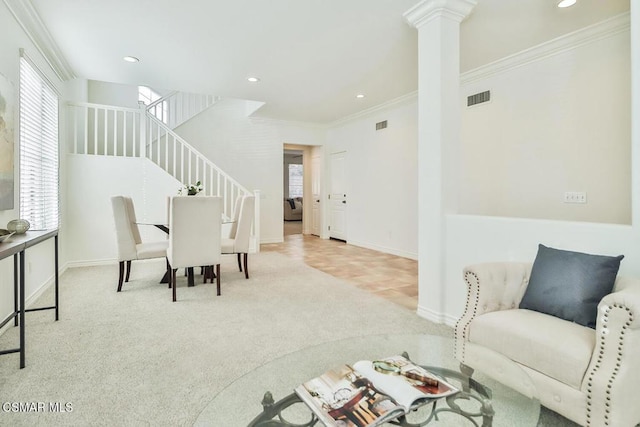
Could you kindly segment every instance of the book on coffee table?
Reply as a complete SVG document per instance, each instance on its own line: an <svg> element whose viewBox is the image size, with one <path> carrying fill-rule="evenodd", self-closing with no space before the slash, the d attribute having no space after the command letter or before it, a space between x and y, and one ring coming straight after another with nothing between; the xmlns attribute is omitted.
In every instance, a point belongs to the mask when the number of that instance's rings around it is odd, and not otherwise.
<svg viewBox="0 0 640 427"><path fill-rule="evenodd" d="M442 378L432 373L401 356L394 356L373 361L358 361L351 366L345 365L329 371L298 386L295 391L300 398L326 426L337 427L373 427L399 417L416 408L440 398L456 393L458 389Z"/></svg>

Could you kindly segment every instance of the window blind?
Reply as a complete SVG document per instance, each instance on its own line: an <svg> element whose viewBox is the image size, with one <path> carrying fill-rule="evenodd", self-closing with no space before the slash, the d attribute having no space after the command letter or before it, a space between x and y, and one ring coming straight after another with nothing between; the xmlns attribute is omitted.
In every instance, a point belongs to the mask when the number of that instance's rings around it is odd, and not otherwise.
<svg viewBox="0 0 640 427"><path fill-rule="evenodd" d="M58 97L54 89L42 78L38 72L25 58L21 56L20 61L20 217L29 221L33 230L56 229L59 225L59 184L58 171L59 167L58 144Z"/></svg>

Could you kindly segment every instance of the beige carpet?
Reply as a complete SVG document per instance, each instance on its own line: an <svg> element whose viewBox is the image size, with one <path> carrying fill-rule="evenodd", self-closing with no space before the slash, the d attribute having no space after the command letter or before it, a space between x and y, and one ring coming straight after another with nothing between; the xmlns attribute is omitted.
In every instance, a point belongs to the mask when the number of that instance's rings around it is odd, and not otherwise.
<svg viewBox="0 0 640 427"><path fill-rule="evenodd" d="M52 311L27 313L27 367L19 370L17 354L0 356L0 394L3 402L50 402L71 403L72 412L60 413L43 412L13 413L0 410L0 425L20 426L85 425L123 426L128 425L171 426L192 425L214 396L235 379L277 357L319 343L351 337L392 332L450 334L450 329L432 324L408 310L277 253L250 255L250 279L246 280L237 269L235 257L225 257L222 267L222 296L215 297L215 285L209 284L187 288L184 276L177 290L178 302L172 304L169 290L158 282L164 266L163 261L133 263L131 279L120 294L116 293L117 265L71 269L61 277L61 304L60 321L54 323ZM12 328L0 337L0 348L13 347L17 342L17 328ZM41 299L51 301L50 290Z"/></svg>

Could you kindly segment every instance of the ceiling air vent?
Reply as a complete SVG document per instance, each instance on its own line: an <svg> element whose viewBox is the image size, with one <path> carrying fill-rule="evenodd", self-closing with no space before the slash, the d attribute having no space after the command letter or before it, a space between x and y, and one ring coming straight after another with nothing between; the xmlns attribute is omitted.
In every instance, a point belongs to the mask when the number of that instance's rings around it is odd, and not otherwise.
<svg viewBox="0 0 640 427"><path fill-rule="evenodd" d="M387 128L387 120L386 120L384 121L383 121L376 123L376 130L381 130Z"/></svg>
<svg viewBox="0 0 640 427"><path fill-rule="evenodd" d="M467 97L467 106L469 107L478 104L490 101L490 91L486 91L484 92L478 93Z"/></svg>

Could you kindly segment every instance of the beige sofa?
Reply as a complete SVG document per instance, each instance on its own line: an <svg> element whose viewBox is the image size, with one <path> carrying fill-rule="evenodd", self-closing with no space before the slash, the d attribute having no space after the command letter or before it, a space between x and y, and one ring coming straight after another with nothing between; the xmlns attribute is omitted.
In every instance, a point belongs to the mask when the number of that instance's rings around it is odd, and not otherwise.
<svg viewBox="0 0 640 427"><path fill-rule="evenodd" d="M531 271L531 263L490 263L470 266L463 271L467 289L467 299L465 309L455 328L456 356L462 363L505 382L510 383L509 369L514 368L500 363L501 358L494 356L496 352L506 356L528 373L534 384L541 404L583 426L634 426L640 423L640 405L636 399L640 390L640 280L617 277L612 293L603 298L598 305L595 329L535 311L518 308L527 287ZM509 384L517 388L519 384Z"/></svg>
<svg viewBox="0 0 640 427"><path fill-rule="evenodd" d="M283 204L284 212L284 220L289 221L297 221L302 220L303 208L302 197L297 197L292 199L284 199L284 206ZM292 200L294 204L295 208L292 208L290 200Z"/></svg>

